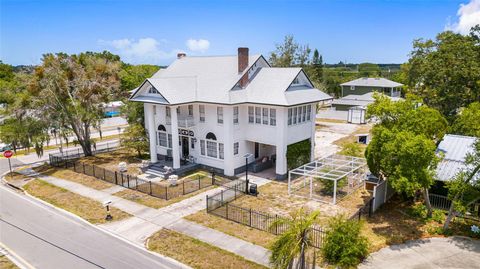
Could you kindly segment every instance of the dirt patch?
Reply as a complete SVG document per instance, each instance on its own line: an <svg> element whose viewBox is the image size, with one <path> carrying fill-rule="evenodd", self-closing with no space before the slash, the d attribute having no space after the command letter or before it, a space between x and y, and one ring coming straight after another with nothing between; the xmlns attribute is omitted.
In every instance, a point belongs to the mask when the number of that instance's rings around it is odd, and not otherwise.
<svg viewBox="0 0 480 269"><path fill-rule="evenodd" d="M265 267L247 260L242 257L190 237L167 229L162 229L149 238L147 242L147 248L150 250L173 258L194 268L205 269L243 268L248 269L265 268Z"/></svg>
<svg viewBox="0 0 480 269"><path fill-rule="evenodd" d="M105 216L106 218L106 210L101 203L74 193L62 188L58 187L39 179L36 179L26 184L24 188L29 194L47 202L55 206L59 207L79 216L80 217L94 224L106 223ZM111 206L110 211L115 221L131 217L131 215Z"/></svg>
<svg viewBox="0 0 480 269"><path fill-rule="evenodd" d="M0 268L5 269L17 269L19 268L4 255L1 255L0 258Z"/></svg>

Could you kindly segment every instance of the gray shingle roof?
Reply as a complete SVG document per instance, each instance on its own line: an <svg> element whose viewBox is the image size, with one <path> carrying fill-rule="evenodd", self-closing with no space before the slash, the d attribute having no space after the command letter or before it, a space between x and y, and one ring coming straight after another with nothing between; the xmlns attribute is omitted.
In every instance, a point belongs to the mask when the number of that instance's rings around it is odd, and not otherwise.
<svg viewBox="0 0 480 269"><path fill-rule="evenodd" d="M465 162L465 158L468 154L473 152L475 142L477 138L473 137L447 134L440 143L437 148L438 153L443 153L444 157L437 167L436 174L438 180L445 181L451 180L458 172L466 167Z"/></svg>
<svg viewBox="0 0 480 269"><path fill-rule="evenodd" d="M260 60L265 67L259 69L245 89L236 88L234 87L242 75L238 73L237 56L189 57L178 59L167 68L159 71L148 80L160 93L168 104L178 104L196 102L205 102L225 104L252 103L257 103L286 106L304 103L311 103L331 99L333 98L310 85L289 87L292 82L300 72L303 76L301 68L271 68L261 55L249 56L249 66L244 73L256 62ZM130 99L134 101L147 102L149 97L139 96L137 91ZM150 100L150 102L157 103L158 100Z"/></svg>
<svg viewBox="0 0 480 269"><path fill-rule="evenodd" d="M332 100L332 105L337 105L358 106L367 106L370 104L374 102L373 93L374 95L373 91L362 95L359 95L351 94L344 97L337 99ZM402 99L403 98L397 97L391 97L387 96L393 101L397 101Z"/></svg>
<svg viewBox="0 0 480 269"><path fill-rule="evenodd" d="M403 86L403 84L383 78L369 78L363 77L358 79L356 79L345 83L339 84L342 86L357 86L378 87L385 87L389 88L394 87L398 87Z"/></svg>

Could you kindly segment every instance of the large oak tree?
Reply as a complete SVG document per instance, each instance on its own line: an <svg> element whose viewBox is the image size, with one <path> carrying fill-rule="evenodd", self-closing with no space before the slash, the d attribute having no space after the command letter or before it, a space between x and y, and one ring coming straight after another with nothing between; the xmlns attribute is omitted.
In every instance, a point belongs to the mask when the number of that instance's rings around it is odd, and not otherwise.
<svg viewBox="0 0 480 269"><path fill-rule="evenodd" d="M88 52L75 55L68 55L64 53L50 54L45 54L42 59L42 64L35 69L35 74L30 89L31 93L35 96L34 103L35 108L40 111L43 118L49 119L58 126L69 129L74 133L83 150L84 154L88 156L92 155L90 132L91 127L98 127L103 116L103 104L111 101L113 96L119 96L120 82L118 75L121 65L119 57L108 52L99 53Z"/></svg>

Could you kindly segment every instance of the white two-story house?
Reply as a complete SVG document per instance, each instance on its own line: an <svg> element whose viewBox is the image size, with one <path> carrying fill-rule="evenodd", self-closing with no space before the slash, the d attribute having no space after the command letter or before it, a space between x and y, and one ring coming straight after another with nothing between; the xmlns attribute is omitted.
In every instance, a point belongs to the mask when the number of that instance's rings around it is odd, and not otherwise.
<svg viewBox="0 0 480 269"><path fill-rule="evenodd" d="M183 163L190 162L222 170L225 175L232 176L245 170L245 155L251 153L256 162L271 162L278 179L287 177L287 165L286 154L288 145L307 139L312 140L311 159L314 151L316 104L321 101L329 100L333 98L315 88L305 73L301 68L272 68L262 55L250 56L248 48L239 48L237 56L188 57L181 52L176 59L168 68L160 70L136 89L129 100L144 103L146 129L149 134L151 162L155 163L167 156L173 159L173 169L179 169Z"/></svg>

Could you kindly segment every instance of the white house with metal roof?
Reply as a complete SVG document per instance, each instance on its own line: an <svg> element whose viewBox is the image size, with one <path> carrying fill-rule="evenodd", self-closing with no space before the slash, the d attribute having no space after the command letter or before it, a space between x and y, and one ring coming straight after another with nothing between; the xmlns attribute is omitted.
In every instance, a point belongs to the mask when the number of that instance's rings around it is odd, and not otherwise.
<svg viewBox="0 0 480 269"><path fill-rule="evenodd" d="M225 175L232 176L245 170L245 155L251 153L253 158L251 166L258 170L273 167L278 178L285 178L287 174L286 150L288 145L308 139L312 142L311 159L314 151L316 103L332 99L332 97L315 88L305 73L301 68L272 68L262 55L249 55L248 48L239 48L237 56L186 57L182 52L168 68L160 70L136 89L129 100L144 103L146 125L150 140L150 154L152 163L171 158L173 170L180 170L182 165L196 164L221 170Z"/></svg>
<svg viewBox="0 0 480 269"><path fill-rule="evenodd" d="M372 78L363 77L339 85L342 87L342 97L349 95L363 95L374 91L383 93L391 97L399 97L401 93L401 88L403 84L383 78Z"/></svg>
<svg viewBox="0 0 480 269"><path fill-rule="evenodd" d="M448 181L454 178L457 174L457 173L466 168L465 159L467 155L473 153L474 149L474 144L478 138L474 137L457 135L448 134L443 137L437 148L437 153L444 155L441 161L438 165L436 171L436 179L440 181Z"/></svg>

